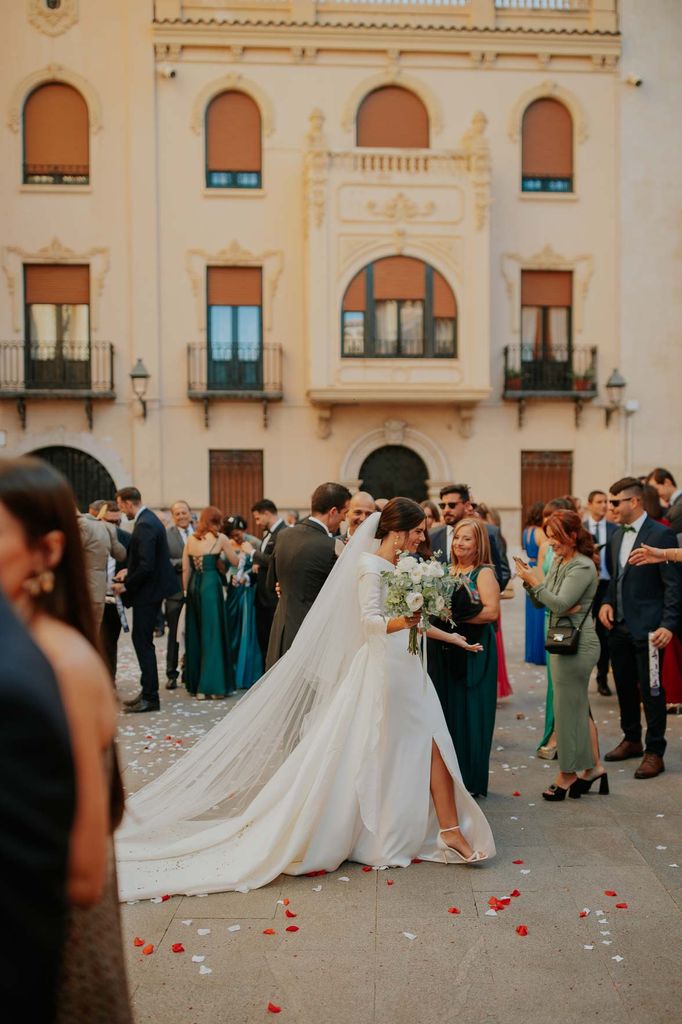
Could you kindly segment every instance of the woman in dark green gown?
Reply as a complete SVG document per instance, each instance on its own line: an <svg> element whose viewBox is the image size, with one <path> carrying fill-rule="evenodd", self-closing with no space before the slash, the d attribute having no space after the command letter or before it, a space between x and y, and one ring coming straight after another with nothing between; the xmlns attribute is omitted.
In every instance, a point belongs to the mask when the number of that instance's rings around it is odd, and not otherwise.
<svg viewBox="0 0 682 1024"><path fill-rule="evenodd" d="M217 568L222 554L233 565L239 562L228 539L220 530L222 515L219 509L209 506L202 512L194 534L188 539L183 556L183 582L186 593L185 662L184 675L188 692L200 699L223 698L235 689L224 605L223 578Z"/></svg>
<svg viewBox="0 0 682 1024"><path fill-rule="evenodd" d="M457 578L459 585L453 593L452 604L453 626L446 628L448 632L456 630L471 644L481 644L482 651L471 652L437 638L442 627L436 619L428 632L428 661L429 673L442 705L444 714L456 751L465 786L474 795L487 796L490 752L494 729L497 698L497 650L494 623L499 615L499 589L493 569L487 531L481 520L468 518L460 521L454 529L451 573Z"/></svg>

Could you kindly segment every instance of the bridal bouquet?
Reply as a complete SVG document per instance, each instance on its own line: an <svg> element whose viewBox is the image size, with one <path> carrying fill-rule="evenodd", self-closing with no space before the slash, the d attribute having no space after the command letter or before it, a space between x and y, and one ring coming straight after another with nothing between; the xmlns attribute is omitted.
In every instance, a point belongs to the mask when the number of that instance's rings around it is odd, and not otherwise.
<svg viewBox="0 0 682 1024"><path fill-rule="evenodd" d="M394 572L387 571L380 573L387 586L386 608L391 617L410 616L420 613L420 623L409 630L408 651L416 655L419 649L418 638L419 630L427 630L430 616L437 617L444 621L451 621L450 601L457 582L447 572L446 568L435 557L422 561L404 552L399 558Z"/></svg>

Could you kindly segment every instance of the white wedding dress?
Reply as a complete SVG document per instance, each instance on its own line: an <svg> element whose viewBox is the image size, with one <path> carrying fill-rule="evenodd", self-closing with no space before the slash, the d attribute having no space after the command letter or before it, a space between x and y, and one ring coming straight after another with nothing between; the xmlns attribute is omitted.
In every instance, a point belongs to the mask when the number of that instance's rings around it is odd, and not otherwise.
<svg viewBox="0 0 682 1024"><path fill-rule="evenodd" d="M216 789L213 763L230 719L240 712L241 703L165 775L132 798L118 841L120 895L126 900L172 893L192 894L231 890L247 891L268 884L281 873L297 875L320 870L333 871L346 859L374 866L408 866L413 858L444 862L437 840L439 828L430 794L432 743L434 739L453 778L461 830L473 849L492 857L496 851L491 831L482 811L463 786L454 749L434 686L425 676L420 658L407 652L407 630L387 635L382 572L391 571L393 564L366 550L357 555L353 567L364 643L353 653L351 663L318 708L298 691L296 704L307 703L296 739L255 784L234 785L234 794ZM264 701L276 700L276 667L263 680ZM208 764L205 782L211 795L202 801L202 777ZM220 786L233 785L223 771Z"/></svg>

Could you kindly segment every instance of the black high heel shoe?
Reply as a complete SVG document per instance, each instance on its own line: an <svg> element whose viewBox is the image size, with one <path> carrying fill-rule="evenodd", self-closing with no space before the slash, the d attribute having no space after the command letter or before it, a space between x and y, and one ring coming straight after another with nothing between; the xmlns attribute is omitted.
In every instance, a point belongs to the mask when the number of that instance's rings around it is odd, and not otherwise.
<svg viewBox="0 0 682 1024"><path fill-rule="evenodd" d="M609 785L607 771L589 780L578 778L574 784L580 791L581 795L590 792L592 785L599 780L599 787L598 791L599 795L609 795Z"/></svg>
<svg viewBox="0 0 682 1024"><path fill-rule="evenodd" d="M567 795L572 799L576 799L580 798L582 794L582 789L576 784L583 780L577 779L567 788L561 787L556 784L552 784L547 790L542 792L542 798L550 802L556 802L563 801Z"/></svg>

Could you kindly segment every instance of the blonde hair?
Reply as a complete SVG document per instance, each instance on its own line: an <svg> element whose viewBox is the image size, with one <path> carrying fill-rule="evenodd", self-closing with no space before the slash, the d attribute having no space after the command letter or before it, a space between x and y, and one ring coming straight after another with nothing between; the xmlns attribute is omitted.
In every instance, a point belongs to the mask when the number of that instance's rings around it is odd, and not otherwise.
<svg viewBox="0 0 682 1024"><path fill-rule="evenodd" d="M488 532L485 523L480 519L472 517L465 517L455 525L453 533L453 549L454 547L454 541L460 529L465 526L471 527L473 529L476 541L475 563L474 567L482 565L492 565L491 549ZM453 565L455 561L453 554Z"/></svg>

